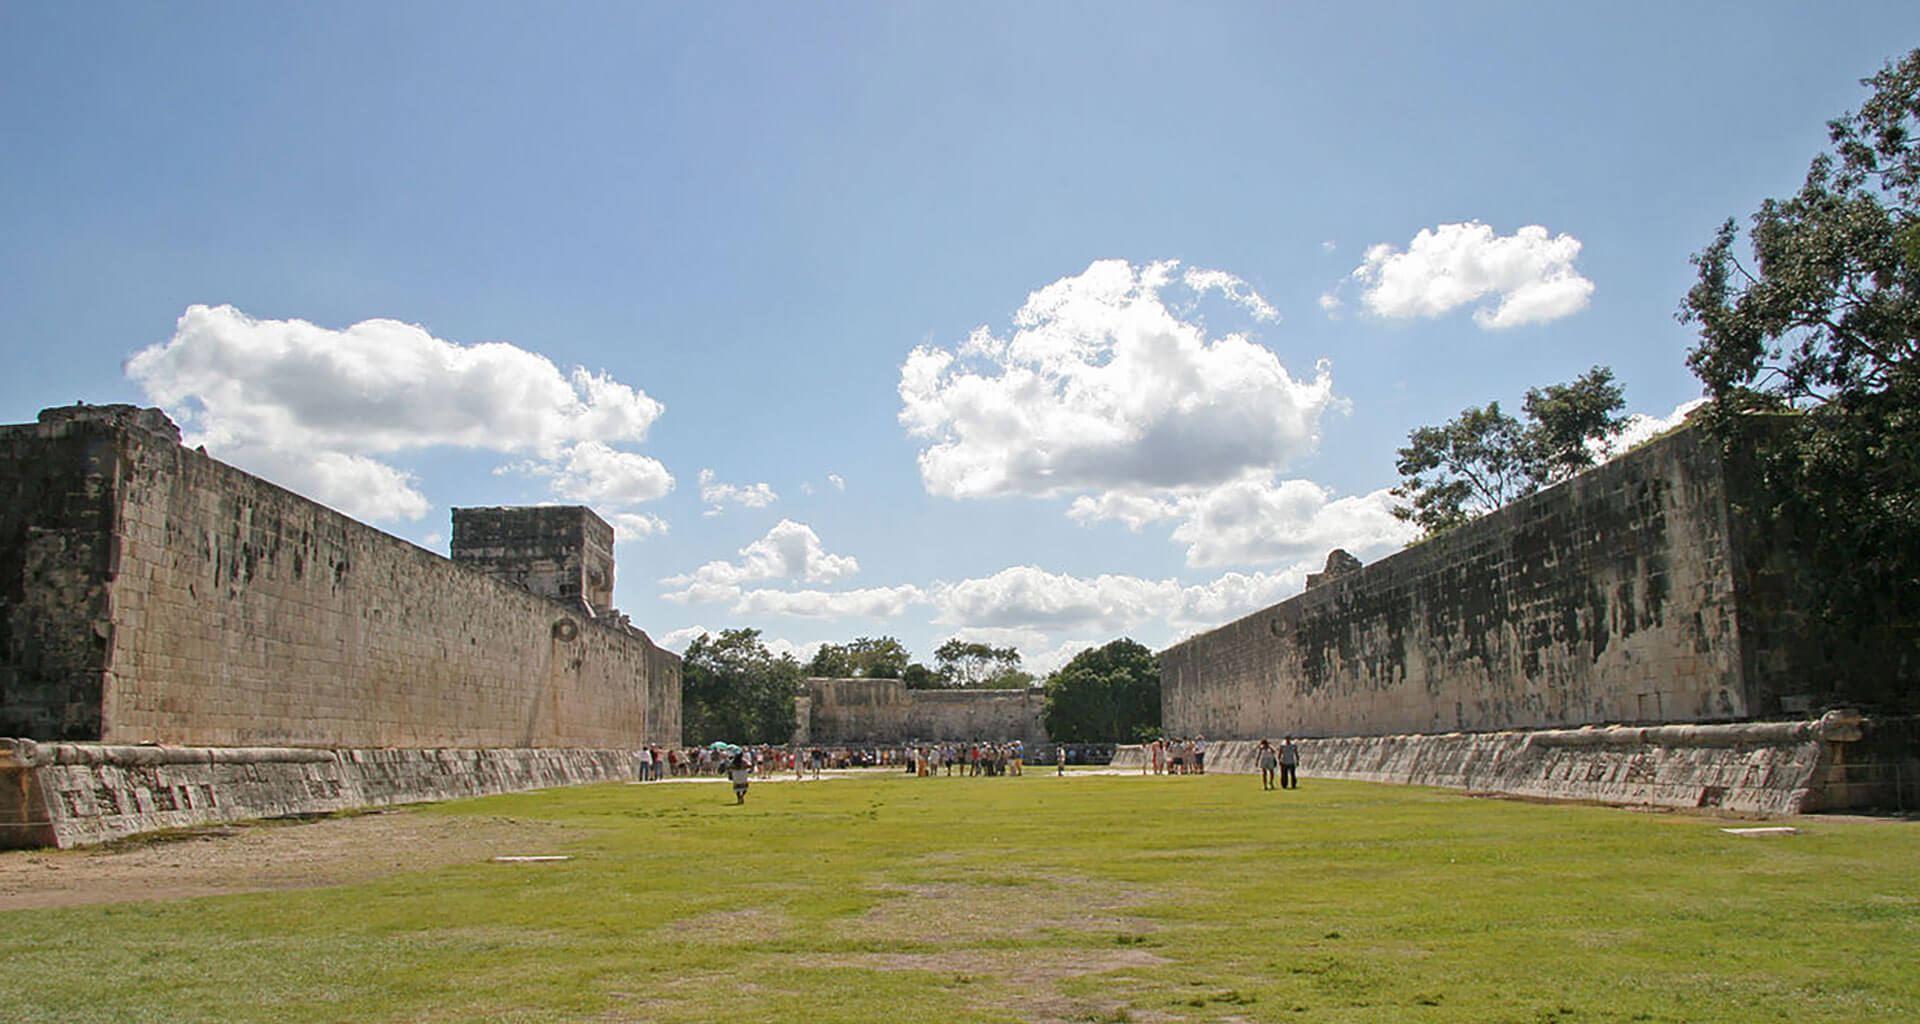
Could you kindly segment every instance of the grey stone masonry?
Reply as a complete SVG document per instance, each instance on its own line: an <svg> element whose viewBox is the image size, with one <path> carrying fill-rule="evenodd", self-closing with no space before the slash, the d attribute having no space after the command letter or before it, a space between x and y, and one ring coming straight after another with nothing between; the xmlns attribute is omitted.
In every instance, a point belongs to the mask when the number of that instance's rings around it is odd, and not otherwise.
<svg viewBox="0 0 1920 1024"><path fill-rule="evenodd" d="M614 563L612 550L614 537L612 527L588 508L577 506L454 508L450 554L454 561L561 603L582 605L595 617L611 615Z"/></svg>
<svg viewBox="0 0 1920 1024"><path fill-rule="evenodd" d="M178 430L155 410L110 406L49 410L36 425L0 426L0 736L122 744L355 748L622 748L680 740L679 659L601 607L612 578L610 529L586 509L540 510L534 521L561 520L575 541L582 590L568 602L529 591L436 555L180 445Z"/></svg>
<svg viewBox="0 0 1920 1024"><path fill-rule="evenodd" d="M1901 780L1888 773L1870 776L1852 770L1864 758L1913 767L1903 734L1876 745L1874 732L1903 731L1905 721L1878 723L1847 712L1830 712L1819 720L1412 735L1299 738L1300 777L1417 785L1537 798L1718 811L1736 814L1785 815L1853 807L1897 807L1902 799ZM1210 742L1206 762L1208 773L1257 774L1257 740ZM1142 746L1118 747L1114 767L1139 771L1146 757Z"/></svg>
<svg viewBox="0 0 1920 1024"><path fill-rule="evenodd" d="M451 799L633 778L631 751L595 749L429 749L321 750L309 748L124 746L0 740L0 849L44 846L75 847L148 831L230 821L331 812L373 806Z"/></svg>
<svg viewBox="0 0 1920 1024"><path fill-rule="evenodd" d="M1814 700L1793 695L1844 676L1807 638L1791 546L1748 527L1737 514L1740 478L1724 465L1717 446L1699 430L1682 430L1572 479L1370 565L1328 572L1297 597L1175 645L1161 654L1164 726L1173 735L1234 739L1282 735L1353 736L1564 727L1590 724L1729 721L1776 715Z"/></svg>
<svg viewBox="0 0 1920 1024"><path fill-rule="evenodd" d="M795 703L801 727L797 742L830 745L895 745L915 742L970 741L1005 742L1020 740L1032 749L1047 743L1042 716L1044 700L1040 689L992 690L953 689L911 690L900 680L855 678L844 679L810 678L805 681L806 693Z"/></svg>

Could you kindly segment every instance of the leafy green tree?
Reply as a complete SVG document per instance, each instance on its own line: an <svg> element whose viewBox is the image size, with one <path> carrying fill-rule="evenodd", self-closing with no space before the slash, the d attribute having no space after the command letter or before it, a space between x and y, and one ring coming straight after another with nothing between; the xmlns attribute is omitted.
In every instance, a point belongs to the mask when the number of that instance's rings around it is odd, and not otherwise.
<svg viewBox="0 0 1920 1024"><path fill-rule="evenodd" d="M1870 674L1880 681L1850 683L1913 703L1920 669L1920 372L1920 152L1913 143L1920 121L1920 49L1862 82L1874 91L1861 108L1828 123L1832 151L1816 155L1797 194L1764 201L1752 218L1747 259L1741 259L1737 222L1728 220L1694 261L1698 276L1678 315L1700 332L1687 361L1712 398L1705 415L1734 462L1750 464L1762 489L1751 512L1802 549L1810 609L1830 650L1848 649L1853 664L1863 651L1882 660ZM1760 421L1753 412L1788 413Z"/></svg>
<svg viewBox="0 0 1920 1024"><path fill-rule="evenodd" d="M1015 647L995 647L981 642L965 642L956 638L948 641L935 651L938 672L950 687L962 688L1001 689L1024 687L1031 684L1033 676L1018 669L1022 658Z"/></svg>
<svg viewBox="0 0 1920 1024"><path fill-rule="evenodd" d="M1920 108L1920 50L1862 83L1876 90L1862 109L1829 123L1829 135L1837 152L1817 155L1798 194L1785 200L1767 199L1753 216L1751 269L1734 253L1739 230L1732 218L1725 222L1708 248L1692 258L1699 274L1681 309L1680 320L1699 325L1701 341L1687 359L1723 413L1834 405L1829 416L1837 419L1884 394L1912 403L1920 301L1920 157L1911 142Z"/></svg>
<svg viewBox="0 0 1920 1024"><path fill-rule="evenodd" d="M809 676L829 678L902 678L911 660L908 650L895 637L861 637L845 645L825 644L816 653L806 669Z"/></svg>
<svg viewBox="0 0 1920 1024"><path fill-rule="evenodd" d="M682 658L682 734L687 743L703 744L723 740L739 744L790 742L797 725L794 698L803 678L802 667L789 655L774 655L761 641L758 629L731 629L717 635L704 634L692 642Z"/></svg>
<svg viewBox="0 0 1920 1024"><path fill-rule="evenodd" d="M1157 658L1143 645L1125 638L1082 652L1046 679L1043 718L1049 738L1061 742L1116 742L1135 741L1157 733L1161 723L1160 678Z"/></svg>
<svg viewBox="0 0 1920 1024"><path fill-rule="evenodd" d="M907 689L937 689L950 688L948 681L934 670L919 662L913 662L907 666L901 677Z"/></svg>
<svg viewBox="0 0 1920 1024"><path fill-rule="evenodd" d="M1502 412L1498 402L1463 410L1459 417L1439 427L1420 427L1410 433L1408 445L1399 449L1396 467L1403 480L1391 493L1405 501L1392 510L1397 517L1420 526L1428 537L1437 535L1546 486L1568 478L1593 465L1599 451L1625 428L1624 397L1609 368L1596 366L1572 382L1528 390L1524 405L1525 422Z"/></svg>

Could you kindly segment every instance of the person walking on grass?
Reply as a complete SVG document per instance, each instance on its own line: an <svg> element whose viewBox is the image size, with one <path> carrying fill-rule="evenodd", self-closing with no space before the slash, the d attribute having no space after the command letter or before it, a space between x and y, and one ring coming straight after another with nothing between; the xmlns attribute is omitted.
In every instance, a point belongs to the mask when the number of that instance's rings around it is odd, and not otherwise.
<svg viewBox="0 0 1920 1024"><path fill-rule="evenodd" d="M728 773L736 798L736 804L743 804L749 788L752 770L744 754L735 753L729 763Z"/></svg>
<svg viewBox="0 0 1920 1024"><path fill-rule="evenodd" d="M1286 736L1279 750L1278 759L1280 771L1280 784L1282 789L1297 789L1297 767L1299 763L1299 752L1292 736Z"/></svg>
<svg viewBox="0 0 1920 1024"><path fill-rule="evenodd" d="M1278 764L1278 755L1268 739L1263 738L1260 742L1257 752L1257 758L1262 777L1263 790L1271 791L1275 789L1275 775Z"/></svg>

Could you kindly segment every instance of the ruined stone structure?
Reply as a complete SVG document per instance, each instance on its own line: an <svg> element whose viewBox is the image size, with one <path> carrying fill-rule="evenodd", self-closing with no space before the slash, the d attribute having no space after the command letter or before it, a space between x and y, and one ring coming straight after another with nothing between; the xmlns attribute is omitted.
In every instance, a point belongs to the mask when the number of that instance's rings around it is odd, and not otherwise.
<svg viewBox="0 0 1920 1024"><path fill-rule="evenodd" d="M455 561L440 557L180 445L178 429L157 410L80 406L47 410L36 424L0 427L0 734L40 741L230 748L594 748L617 750L680 739L679 661L611 610L611 528L585 508L457 510Z"/></svg>
<svg viewBox="0 0 1920 1024"><path fill-rule="evenodd" d="M894 746L918 742L1023 741L1029 749L1037 749L1048 742L1042 721L1043 695L1039 688L1012 690L913 690L897 679L808 679L805 694L797 699L800 727L795 742L835 746Z"/></svg>
<svg viewBox="0 0 1920 1024"><path fill-rule="evenodd" d="M1585 724L1732 721L1809 708L1815 678L1831 683L1795 613L1792 551L1760 544L1732 517L1738 487L1709 438L1690 429L1661 438L1621 458L1371 565L1327 577L1297 597L1176 645L1161 654L1164 722L1173 734L1243 739L1285 733L1350 736L1565 727Z"/></svg>
<svg viewBox="0 0 1920 1024"><path fill-rule="evenodd" d="M608 618L612 613L614 535L610 525L586 508L575 506L454 508L450 553L453 560L507 583L565 604L576 605L595 618Z"/></svg>
<svg viewBox="0 0 1920 1024"><path fill-rule="evenodd" d="M1208 762L1230 771L1260 737L1304 736L1302 773L1575 798L1777 812L1908 798L1898 779L1920 765L1898 719L1845 728L1805 721L1806 714L1895 691L1873 661L1809 620L1795 543L1742 517L1751 482L1702 431L1683 429L1572 479L1365 568L1334 555L1304 593L1162 652L1163 720L1170 735L1206 735L1214 744ZM1849 775L1856 769L1886 773L1895 783ZM1796 716L1802 720L1759 725L1732 724ZM1657 728L1569 729L1606 724Z"/></svg>
<svg viewBox="0 0 1920 1024"><path fill-rule="evenodd" d="M1889 808L1912 807L1915 791L1911 762L1913 731L1910 723L1863 721L1858 715L1836 711L1811 721L1589 728L1422 735L1325 737L1299 740L1302 777L1417 785L1539 798L1769 815L1869 806ZM1257 773L1256 740L1210 743L1206 759L1209 772ZM1142 746L1127 746L1116 751L1114 766L1139 770L1145 757Z"/></svg>

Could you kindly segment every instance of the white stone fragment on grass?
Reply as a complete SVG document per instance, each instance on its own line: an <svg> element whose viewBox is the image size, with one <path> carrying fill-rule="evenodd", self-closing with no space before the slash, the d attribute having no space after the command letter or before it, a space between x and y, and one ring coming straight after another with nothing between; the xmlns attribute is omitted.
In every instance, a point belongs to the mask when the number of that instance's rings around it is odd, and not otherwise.
<svg viewBox="0 0 1920 1024"><path fill-rule="evenodd" d="M1783 826L1722 828L1722 832L1732 835L1741 836L1762 836L1793 835L1800 834L1801 830L1795 827Z"/></svg>
<svg viewBox="0 0 1920 1024"><path fill-rule="evenodd" d="M510 863L520 863L565 861L573 859L568 855L504 855L492 857L493 862Z"/></svg>

